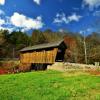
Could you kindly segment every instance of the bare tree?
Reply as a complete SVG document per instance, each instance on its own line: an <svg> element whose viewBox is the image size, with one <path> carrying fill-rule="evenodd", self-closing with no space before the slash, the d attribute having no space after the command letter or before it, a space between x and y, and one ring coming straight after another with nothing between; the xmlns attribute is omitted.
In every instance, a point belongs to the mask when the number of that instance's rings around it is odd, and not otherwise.
<svg viewBox="0 0 100 100"><path fill-rule="evenodd" d="M85 60L86 65L87 63L87 51L86 40L85 33L83 31L84 40L83 38L84 48Z"/></svg>

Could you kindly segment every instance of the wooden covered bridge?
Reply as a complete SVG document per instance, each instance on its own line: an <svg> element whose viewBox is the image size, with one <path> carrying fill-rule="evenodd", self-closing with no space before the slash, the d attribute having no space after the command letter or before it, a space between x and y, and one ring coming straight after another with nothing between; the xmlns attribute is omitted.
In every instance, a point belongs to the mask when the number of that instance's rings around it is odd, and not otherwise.
<svg viewBox="0 0 100 100"><path fill-rule="evenodd" d="M30 63L32 67L30 68L37 70L46 69L48 64L49 65L50 65L54 63L59 61L63 61L64 59L65 49L66 51L67 47L64 41L65 40L60 40L60 41L49 43L42 44L36 45L30 47L26 47L21 50L20 51L20 59L21 63L27 64Z"/></svg>

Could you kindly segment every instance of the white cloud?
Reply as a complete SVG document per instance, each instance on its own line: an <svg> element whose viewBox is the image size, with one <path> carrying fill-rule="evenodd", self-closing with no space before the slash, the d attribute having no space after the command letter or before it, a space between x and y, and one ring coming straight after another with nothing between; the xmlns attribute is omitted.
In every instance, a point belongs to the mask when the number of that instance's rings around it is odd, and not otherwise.
<svg viewBox="0 0 100 100"><path fill-rule="evenodd" d="M42 1L38 0L32 0L38 5L40 5L40 2Z"/></svg>
<svg viewBox="0 0 100 100"><path fill-rule="evenodd" d="M18 31L20 29L22 31L27 31L31 29L39 29L43 27L44 26L44 22L43 24L41 16L38 16L34 19L28 17L22 14L20 14L16 12L11 16L12 17L6 16L5 15L4 19L0 19L0 29L7 30L9 30L11 32L15 30Z"/></svg>
<svg viewBox="0 0 100 100"><path fill-rule="evenodd" d="M5 24L5 20L1 19L0 20L0 26L4 24Z"/></svg>
<svg viewBox="0 0 100 100"><path fill-rule="evenodd" d="M0 30L8 30L10 32L14 31L15 27L13 27L13 26L10 22L10 17L6 16L5 15L3 19L0 18Z"/></svg>
<svg viewBox="0 0 100 100"><path fill-rule="evenodd" d="M82 30L79 31L80 34L84 34L84 31Z"/></svg>
<svg viewBox="0 0 100 100"><path fill-rule="evenodd" d="M0 9L0 15L4 15L6 13L4 11Z"/></svg>
<svg viewBox="0 0 100 100"><path fill-rule="evenodd" d="M92 32L93 30L93 28L88 28L84 31L87 32Z"/></svg>
<svg viewBox="0 0 100 100"><path fill-rule="evenodd" d="M53 22L54 23L60 24L63 23L67 24L73 21L79 22L77 21L81 20L79 19L83 17L79 15L77 15L74 13L70 16L66 17L65 13L60 13L62 14L58 13L57 12L56 17Z"/></svg>
<svg viewBox="0 0 100 100"><path fill-rule="evenodd" d="M14 31L14 28L9 28L1 26L0 25L0 30L8 30L10 33Z"/></svg>
<svg viewBox="0 0 100 100"><path fill-rule="evenodd" d="M67 25L68 21L66 17L65 13L60 13L62 14L58 13L57 12L56 17L53 22L55 23L59 23L57 24L62 23L66 23Z"/></svg>
<svg viewBox="0 0 100 100"><path fill-rule="evenodd" d="M69 22L74 21L78 22L80 19L81 18L83 17L79 15L77 15L74 13L70 16L68 16L68 18Z"/></svg>
<svg viewBox="0 0 100 100"><path fill-rule="evenodd" d="M5 4L5 0L0 0L0 5L4 5Z"/></svg>
<svg viewBox="0 0 100 100"><path fill-rule="evenodd" d="M85 34L93 32L93 28L89 27L91 28L87 28L83 30L79 30L81 31L78 33L83 34L87 33Z"/></svg>
<svg viewBox="0 0 100 100"><path fill-rule="evenodd" d="M99 7L100 5L100 0L83 0L83 8L85 6L89 6L89 9L92 10L95 8Z"/></svg>
<svg viewBox="0 0 100 100"><path fill-rule="evenodd" d="M39 16L35 19L30 18L25 16L25 15L17 13L16 11L11 17L11 19L10 19L12 24L17 27L18 27L29 30L30 29L38 29L42 28L44 24L43 24L41 16Z"/></svg>
<svg viewBox="0 0 100 100"><path fill-rule="evenodd" d="M100 14L100 11L95 11L93 14L93 16L98 16L99 18Z"/></svg>
<svg viewBox="0 0 100 100"><path fill-rule="evenodd" d="M64 33L66 31L63 29L59 29L58 32Z"/></svg>

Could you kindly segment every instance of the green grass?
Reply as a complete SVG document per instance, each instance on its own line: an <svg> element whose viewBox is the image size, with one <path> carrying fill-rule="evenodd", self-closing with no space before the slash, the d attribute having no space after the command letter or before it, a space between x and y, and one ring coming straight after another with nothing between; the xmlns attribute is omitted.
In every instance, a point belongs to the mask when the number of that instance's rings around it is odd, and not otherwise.
<svg viewBox="0 0 100 100"><path fill-rule="evenodd" d="M0 100L100 100L100 78L99 76L95 76L87 74L88 73L74 72L65 72L49 71L46 71L42 72L36 72L24 73L12 75L6 75L0 76Z"/></svg>

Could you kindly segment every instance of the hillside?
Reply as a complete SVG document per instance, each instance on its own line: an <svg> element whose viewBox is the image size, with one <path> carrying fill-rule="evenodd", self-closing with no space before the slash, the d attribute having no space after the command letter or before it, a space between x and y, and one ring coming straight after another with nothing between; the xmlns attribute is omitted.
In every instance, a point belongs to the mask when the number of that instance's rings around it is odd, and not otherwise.
<svg viewBox="0 0 100 100"><path fill-rule="evenodd" d="M28 46L32 46L45 43L49 43L59 41L66 37L66 41L67 49L65 53L64 59L66 62L77 63L83 63L94 64L96 62L100 62L100 34L94 32L90 34L92 35L87 35L84 41L84 36L82 34L69 32L54 32L51 30L47 30L43 31L37 30L32 31L31 35L27 35L29 34L24 32L18 31L18 32L16 31L9 33L9 31L5 30L0 30L0 61L2 60L6 60L10 59L11 60L15 58L19 59L20 51L21 49ZM85 52L84 50L86 47L86 55L83 53ZM83 42L85 42L86 45L85 46ZM87 58L86 60L85 56L87 56ZM87 59L87 62L86 61Z"/></svg>
<svg viewBox="0 0 100 100"><path fill-rule="evenodd" d="M95 76L88 73L78 72L64 72L50 71L46 71L44 72L36 72L24 73L8 75L4 75L0 76L0 100L100 100L100 78L99 76Z"/></svg>

